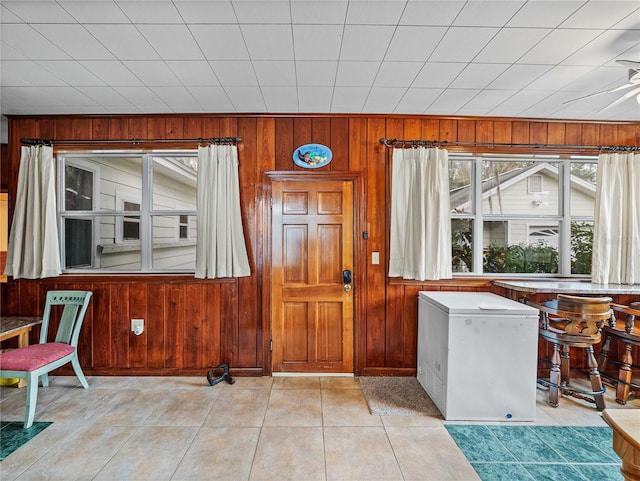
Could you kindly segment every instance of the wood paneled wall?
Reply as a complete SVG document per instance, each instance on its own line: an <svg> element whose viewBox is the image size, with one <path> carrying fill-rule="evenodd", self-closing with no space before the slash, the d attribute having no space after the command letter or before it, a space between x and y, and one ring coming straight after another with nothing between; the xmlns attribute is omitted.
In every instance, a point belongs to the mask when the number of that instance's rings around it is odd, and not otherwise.
<svg viewBox="0 0 640 481"><path fill-rule="evenodd" d="M440 282L415 283L387 279L386 272L388 244L389 150L378 142L381 137L394 138L523 144L604 145L637 145L640 141L640 123L562 122L496 118L461 118L424 116L264 115L144 115L136 116L46 116L9 118L9 161L2 164L3 186L7 177L10 199L15 199L20 150L20 138L91 139L95 141L89 148L131 148L125 144L100 144L101 139L172 139L229 136L241 137L239 148L242 211L252 276L230 280L199 280L189 276L68 276L38 281L12 281L0 286L1 314L39 315L47 289L80 288L95 291L80 345L81 362L87 374L202 374L208 367L227 361L235 374L269 374L269 320L262 317L261 296L263 280L263 229L262 172L298 170L291 157L295 147L311 142L326 144L333 150L333 160L324 170L362 172L365 188L363 211L368 239L356 253L357 259L371 259L371 252L379 252L382 260L379 266L364 262L366 272L355 272L361 308L356 314L356 374L415 374L417 322L417 293L421 290L492 290L491 278L457 279ZM136 337L130 330L130 318L145 318L145 333ZM185 144L145 144L144 148L185 148ZM79 150L88 146L56 144L56 150ZM493 148L485 151L518 153L524 150ZM580 153L579 148L566 153Z"/></svg>

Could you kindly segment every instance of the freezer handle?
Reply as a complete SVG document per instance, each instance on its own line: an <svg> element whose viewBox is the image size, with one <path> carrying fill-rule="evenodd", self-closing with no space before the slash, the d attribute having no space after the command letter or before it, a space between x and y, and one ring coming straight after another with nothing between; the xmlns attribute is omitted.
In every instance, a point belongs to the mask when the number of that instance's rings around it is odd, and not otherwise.
<svg viewBox="0 0 640 481"><path fill-rule="evenodd" d="M509 310L506 307L498 305L488 305L484 304L486 305L479 305L478 308L482 310Z"/></svg>

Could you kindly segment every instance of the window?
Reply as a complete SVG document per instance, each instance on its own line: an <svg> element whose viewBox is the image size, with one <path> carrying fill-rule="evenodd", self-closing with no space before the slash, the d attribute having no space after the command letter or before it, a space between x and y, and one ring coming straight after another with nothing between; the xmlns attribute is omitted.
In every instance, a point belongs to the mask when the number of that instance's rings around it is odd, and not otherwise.
<svg viewBox="0 0 640 481"><path fill-rule="evenodd" d="M518 274L589 274L591 270L591 250L597 157L563 158L556 156L477 156L450 153L450 187L453 271L457 273Z"/></svg>
<svg viewBox="0 0 640 481"><path fill-rule="evenodd" d="M195 270L195 252L197 225L196 199L197 173L197 151L143 152L100 152L58 154L59 189L61 254L64 272L191 272Z"/></svg>

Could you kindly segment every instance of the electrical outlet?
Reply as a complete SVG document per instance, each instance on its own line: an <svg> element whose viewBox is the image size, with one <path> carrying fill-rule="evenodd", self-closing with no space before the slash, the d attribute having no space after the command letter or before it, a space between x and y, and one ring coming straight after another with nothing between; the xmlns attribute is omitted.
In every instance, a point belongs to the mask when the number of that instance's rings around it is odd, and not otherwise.
<svg viewBox="0 0 640 481"><path fill-rule="evenodd" d="M144 330L144 319L131 319L131 330L137 335L141 334Z"/></svg>
<svg viewBox="0 0 640 481"><path fill-rule="evenodd" d="M380 262L380 257L379 252L372 252L372 264L374 265L378 265Z"/></svg>

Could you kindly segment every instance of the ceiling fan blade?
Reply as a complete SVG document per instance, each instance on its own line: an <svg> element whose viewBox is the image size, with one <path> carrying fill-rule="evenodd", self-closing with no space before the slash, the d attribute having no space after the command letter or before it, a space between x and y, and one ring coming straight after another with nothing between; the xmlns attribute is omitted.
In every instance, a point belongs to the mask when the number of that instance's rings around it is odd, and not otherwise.
<svg viewBox="0 0 640 481"><path fill-rule="evenodd" d="M637 70L640 69L640 61L622 60L617 60L615 61L621 65Z"/></svg>
<svg viewBox="0 0 640 481"><path fill-rule="evenodd" d="M599 113L605 111L626 100L635 95L640 93L640 87L637 88L628 92L623 95L618 99L602 109L597 112Z"/></svg>
<svg viewBox="0 0 640 481"><path fill-rule="evenodd" d="M607 90L594 93L579 97L567 100L562 103L565 104L584 99L596 96L603 94L613 93L619 91L620 91L634 86L638 84L628 83L630 84L625 84L614 89Z"/></svg>

